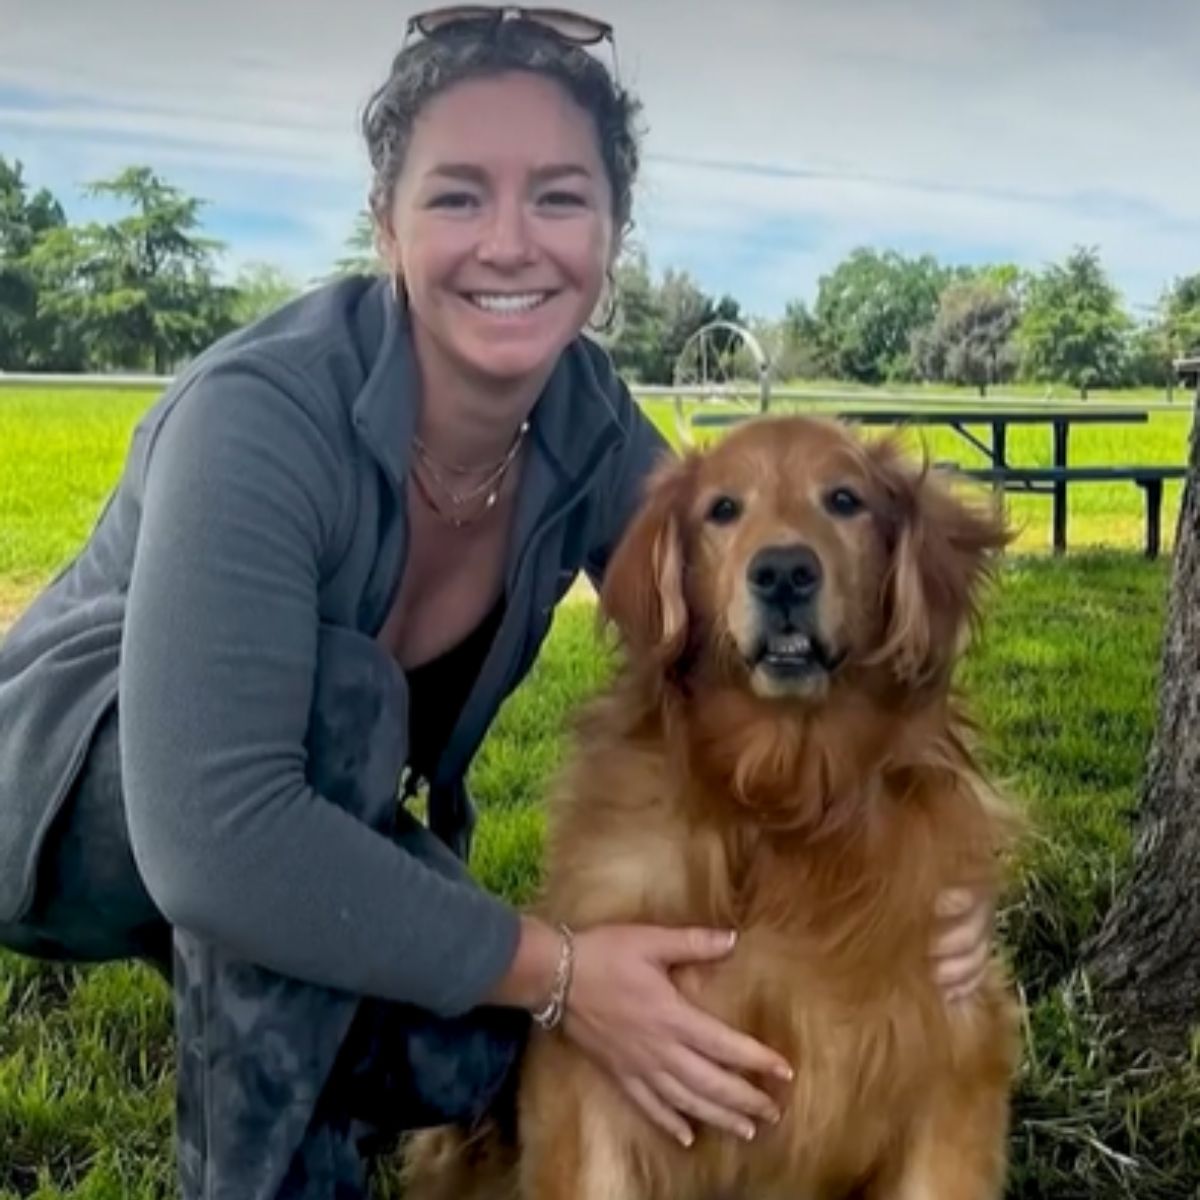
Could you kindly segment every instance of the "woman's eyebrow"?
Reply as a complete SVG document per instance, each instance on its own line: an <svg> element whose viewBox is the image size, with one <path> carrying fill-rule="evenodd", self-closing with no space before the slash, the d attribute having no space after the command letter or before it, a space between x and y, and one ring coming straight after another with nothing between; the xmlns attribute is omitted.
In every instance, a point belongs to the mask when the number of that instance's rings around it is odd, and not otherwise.
<svg viewBox="0 0 1200 1200"><path fill-rule="evenodd" d="M480 183L486 181L486 172L476 164L464 163L442 163L434 166L427 173L428 177L441 177Z"/></svg>
<svg viewBox="0 0 1200 1200"><path fill-rule="evenodd" d="M560 164L552 164L536 169L532 174L540 182L547 182L569 177L581 177L590 179L593 175L583 164L569 163L562 163Z"/></svg>
<svg viewBox="0 0 1200 1200"><path fill-rule="evenodd" d="M429 177L448 178L475 183L485 183L489 172L477 164L449 162L435 165L428 172ZM548 182L570 177L592 178L592 172L582 164L574 163L554 163L535 168L531 173L534 179L539 182Z"/></svg>

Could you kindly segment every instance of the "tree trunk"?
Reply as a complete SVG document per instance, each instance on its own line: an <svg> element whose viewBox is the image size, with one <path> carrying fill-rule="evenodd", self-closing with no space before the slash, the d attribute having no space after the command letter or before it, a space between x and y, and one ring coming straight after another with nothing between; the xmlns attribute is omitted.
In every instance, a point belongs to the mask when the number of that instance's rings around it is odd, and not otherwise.
<svg viewBox="0 0 1200 1200"><path fill-rule="evenodd" d="M1200 1023L1200 488L1196 485L1200 463L1200 421L1194 416L1188 477L1178 526L1174 569L1161 663L1158 718L1144 781L1131 876L1089 951L1090 966L1108 1005L1123 1023L1126 1041L1134 1047L1178 1051L1186 1049L1189 1030Z"/></svg>

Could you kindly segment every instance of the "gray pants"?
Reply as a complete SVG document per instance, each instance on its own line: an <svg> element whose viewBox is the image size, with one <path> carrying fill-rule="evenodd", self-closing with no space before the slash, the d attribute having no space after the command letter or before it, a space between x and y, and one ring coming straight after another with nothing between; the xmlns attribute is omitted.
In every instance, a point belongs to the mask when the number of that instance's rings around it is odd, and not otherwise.
<svg viewBox="0 0 1200 1200"><path fill-rule="evenodd" d="M81 771L48 832L42 847L33 907L17 926L0 924L0 945L35 957L61 961L98 962L137 957L151 963L169 982L172 971L172 931L146 891L132 857L121 790L118 714L115 705L100 720Z"/></svg>
<svg viewBox="0 0 1200 1200"><path fill-rule="evenodd" d="M514 1010L482 1009L448 1021L405 1005L357 997L296 981L229 957L218 947L168 925L143 887L130 850L120 778L119 717L114 706L97 729L85 764L43 844L34 905L19 925L0 925L0 945L38 958L94 962L136 957L152 964L173 985L177 1043L177 1149L183 1200L354 1200L366 1196L369 1158L403 1130L450 1122L471 1123L491 1108L506 1106L508 1084L527 1032L527 1018ZM391 804L386 831L434 869L463 878L464 865L405 810ZM325 780L341 803L356 806L354 779ZM370 730L325 726L324 737L369 738ZM374 813L358 813L378 828L382 819L377 801Z"/></svg>

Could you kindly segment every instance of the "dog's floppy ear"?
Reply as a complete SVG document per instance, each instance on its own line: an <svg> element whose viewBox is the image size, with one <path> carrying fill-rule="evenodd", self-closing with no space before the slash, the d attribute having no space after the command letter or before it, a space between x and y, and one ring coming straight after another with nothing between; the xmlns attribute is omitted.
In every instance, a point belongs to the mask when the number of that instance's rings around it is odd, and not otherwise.
<svg viewBox="0 0 1200 1200"><path fill-rule="evenodd" d="M884 599L887 618L883 645L876 659L890 661L898 681L916 687L943 680L952 668L968 628L975 622L979 588L990 573L996 554L1011 540L999 505L968 501L953 489L948 474L908 459L897 439L889 437L873 444L867 452L890 501L888 515L890 560Z"/></svg>
<svg viewBox="0 0 1200 1200"><path fill-rule="evenodd" d="M648 482L645 499L631 521L608 563L599 595L603 617L615 625L632 657L653 662L659 668L668 668L682 656L688 640L688 611L684 590L685 553L684 526L695 467L691 459L681 461L672 459L659 466Z"/></svg>

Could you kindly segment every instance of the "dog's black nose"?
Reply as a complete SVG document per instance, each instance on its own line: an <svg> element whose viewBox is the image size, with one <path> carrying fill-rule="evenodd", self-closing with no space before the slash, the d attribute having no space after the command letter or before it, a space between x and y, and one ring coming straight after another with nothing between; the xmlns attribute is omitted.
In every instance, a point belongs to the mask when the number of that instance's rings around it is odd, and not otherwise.
<svg viewBox="0 0 1200 1200"><path fill-rule="evenodd" d="M792 545L768 547L755 555L748 568L747 577L751 592L765 603L786 607L811 600L820 588L823 573L820 561L815 553L807 545Z"/></svg>

